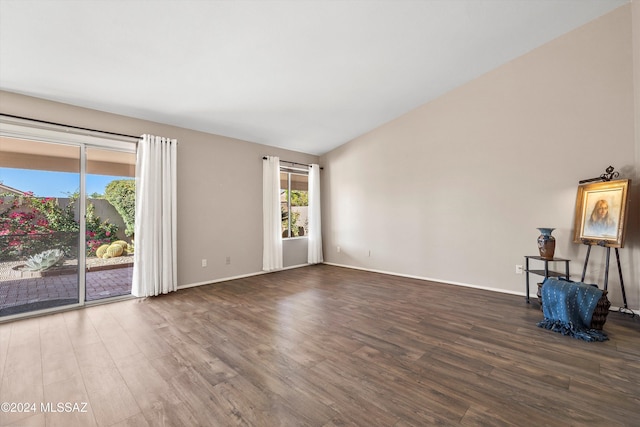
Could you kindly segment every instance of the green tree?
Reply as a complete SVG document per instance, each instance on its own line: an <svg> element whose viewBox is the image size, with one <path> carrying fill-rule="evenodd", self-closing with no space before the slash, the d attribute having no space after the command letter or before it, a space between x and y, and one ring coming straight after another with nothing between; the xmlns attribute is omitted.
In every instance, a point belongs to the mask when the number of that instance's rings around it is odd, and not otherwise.
<svg viewBox="0 0 640 427"><path fill-rule="evenodd" d="M295 237L299 236L298 220L300 215L300 213L293 210L291 212L287 212L284 208L281 208L282 214L282 224L283 230L287 230L289 227L288 222L291 221L291 237ZM308 206L308 191L291 190L290 195L290 207L299 206ZM285 189L285 196L288 201L289 198L289 191Z"/></svg>
<svg viewBox="0 0 640 427"><path fill-rule="evenodd" d="M135 231L135 180L115 180L106 185L105 191L105 197L116 209L122 218L125 224L125 235L132 237Z"/></svg>
<svg viewBox="0 0 640 427"><path fill-rule="evenodd" d="M306 191L292 190L291 193L291 206L308 206L308 192Z"/></svg>

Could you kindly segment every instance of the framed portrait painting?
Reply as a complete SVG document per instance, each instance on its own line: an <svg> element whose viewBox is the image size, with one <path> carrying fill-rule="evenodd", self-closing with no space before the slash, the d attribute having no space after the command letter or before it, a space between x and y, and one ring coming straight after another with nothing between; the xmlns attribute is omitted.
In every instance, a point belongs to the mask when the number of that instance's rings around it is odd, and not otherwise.
<svg viewBox="0 0 640 427"><path fill-rule="evenodd" d="M612 247L623 247L625 231L628 196L628 191L631 181L627 179L579 185L576 201L574 243L597 244Z"/></svg>

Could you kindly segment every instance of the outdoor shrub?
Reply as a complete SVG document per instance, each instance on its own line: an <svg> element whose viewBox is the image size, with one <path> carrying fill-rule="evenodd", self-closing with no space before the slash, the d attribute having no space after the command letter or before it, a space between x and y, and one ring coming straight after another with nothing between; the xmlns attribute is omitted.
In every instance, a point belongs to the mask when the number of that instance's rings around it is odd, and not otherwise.
<svg viewBox="0 0 640 427"><path fill-rule="evenodd" d="M96 252L99 247L105 244L110 244L115 239L118 228L117 224L112 224L107 221L101 222L100 217L95 215L95 206L91 203L87 203L85 222L86 233L87 255L96 255Z"/></svg>
<svg viewBox="0 0 640 427"><path fill-rule="evenodd" d="M129 237L133 236L135 229L135 180L114 180L107 185L105 189L105 197L116 209L122 218L125 224L125 235Z"/></svg>
<svg viewBox="0 0 640 427"><path fill-rule="evenodd" d="M79 230L79 226L75 219L74 210L74 203L69 203L64 209L59 206L57 199L52 197L40 198L36 198L31 195L29 202L31 206L42 214L46 218L47 226L50 230L59 231L77 232Z"/></svg>
<svg viewBox="0 0 640 427"><path fill-rule="evenodd" d="M24 195L0 194L0 261L23 259L33 256L53 247L61 249L69 259L77 257L79 223L74 218L74 206L77 199L77 195L71 199L71 203L62 209L55 198L35 198L31 192ZM87 255L92 255L101 244L109 243L116 238L117 226L106 221L102 222L95 214L95 207L88 202L86 216L86 233Z"/></svg>
<svg viewBox="0 0 640 427"><path fill-rule="evenodd" d="M30 256L50 248L48 235L54 232L51 228L48 220L33 203L33 194L27 193L26 195L0 194L0 248L0 260L12 260L22 256Z"/></svg>

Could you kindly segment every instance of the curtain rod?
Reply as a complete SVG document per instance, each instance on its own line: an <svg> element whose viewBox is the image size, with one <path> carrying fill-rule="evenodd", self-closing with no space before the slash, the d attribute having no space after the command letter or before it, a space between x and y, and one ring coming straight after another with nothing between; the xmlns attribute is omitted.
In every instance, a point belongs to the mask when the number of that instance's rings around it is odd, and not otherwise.
<svg viewBox="0 0 640 427"><path fill-rule="evenodd" d="M139 140L141 136L135 136L113 132L99 130L70 125L64 124L48 121L36 119L20 116L12 115L3 113L2 116L18 119L27 120L35 122L44 124L60 126L78 130L101 133L116 136L132 138Z"/></svg>
<svg viewBox="0 0 640 427"><path fill-rule="evenodd" d="M279 160L282 162L291 164L304 166L307 167L311 167L311 165L307 164L306 164L295 162L283 160ZM263 156L262 160L267 160L267 157L265 156ZM323 167L320 167L321 170L323 170Z"/></svg>

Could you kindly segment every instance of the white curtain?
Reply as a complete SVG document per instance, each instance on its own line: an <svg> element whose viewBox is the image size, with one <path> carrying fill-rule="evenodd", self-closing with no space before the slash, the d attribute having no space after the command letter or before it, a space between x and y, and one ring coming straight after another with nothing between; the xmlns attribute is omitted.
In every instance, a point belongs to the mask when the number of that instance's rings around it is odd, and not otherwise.
<svg viewBox="0 0 640 427"><path fill-rule="evenodd" d="M323 262L321 223L320 171L319 165L315 164L311 164L309 168L308 195L308 222L309 226L308 245L308 263L315 264Z"/></svg>
<svg viewBox="0 0 640 427"><path fill-rule="evenodd" d="M139 297L153 296L177 290L176 203L176 168L177 140L144 134L138 144L136 170L135 242L132 294Z"/></svg>
<svg viewBox="0 0 640 427"><path fill-rule="evenodd" d="M274 156L267 156L263 161L263 270L269 271L283 268L282 245L282 221L280 205L280 171L279 158Z"/></svg>

